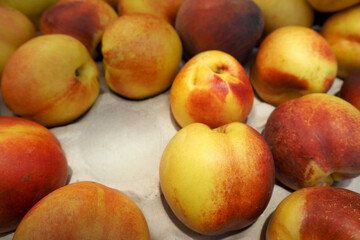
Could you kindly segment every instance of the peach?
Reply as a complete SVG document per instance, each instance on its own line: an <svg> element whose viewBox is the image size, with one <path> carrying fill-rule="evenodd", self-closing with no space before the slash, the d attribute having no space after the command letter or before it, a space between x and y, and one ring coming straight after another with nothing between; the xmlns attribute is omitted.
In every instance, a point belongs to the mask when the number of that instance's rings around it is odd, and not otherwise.
<svg viewBox="0 0 360 240"><path fill-rule="evenodd" d="M98 54L96 50L97 46L100 44L103 33L106 27L119 16L112 7L102 0L61 0L46 10L45 10L40 20L40 28L41 34L67 34L77 39L85 45L93 58L96 58Z"/></svg>
<svg viewBox="0 0 360 240"><path fill-rule="evenodd" d="M251 68L250 79L253 87L260 98L266 102L275 106L286 101L311 93L323 93L327 92L333 83L337 73L337 63L336 58L329 45L323 37L315 31L309 28L301 26L285 26L274 31L266 37L260 46L254 63Z"/></svg>
<svg viewBox="0 0 360 240"><path fill-rule="evenodd" d="M14 235L13 240L28 240L32 239L43 240L83 240L87 239L98 240L111 240L115 239L140 240L145 240L150 239L149 232L146 220L141 210L132 199L120 191L95 182L82 181L70 184L59 189L49 194L40 201L28 212L20 223Z"/></svg>
<svg viewBox="0 0 360 240"><path fill-rule="evenodd" d="M65 155L57 138L46 128L32 121L16 117L8 117L0 116L0 173L1 177L0 186L0 233L11 231L16 228L20 221L33 205L46 195L56 189L65 185L68 177L68 169Z"/></svg>
<svg viewBox="0 0 360 240"><path fill-rule="evenodd" d="M260 8L251 0L234 1L230 0L219 0L215 1L209 0L194 0L190 1L185 1L179 8L175 23L175 27L181 38L183 45L185 58L188 59L201 52L208 50L219 50L230 54L237 59L240 63L244 63L247 58L259 40L262 34L264 25L264 19Z"/></svg>
<svg viewBox="0 0 360 240"><path fill-rule="evenodd" d="M343 10L346 8L356 5L358 3L360 3L360 0L340 0L342 1L336 0L307 0L312 7L316 10L320 12L334 12L338 11Z"/></svg>
<svg viewBox="0 0 360 240"><path fill-rule="evenodd" d="M294 192L284 199L277 207L267 227L266 236L266 240L291 239L334 239L339 240L360 239L360 194L350 190L334 187L308 187Z"/></svg>
<svg viewBox="0 0 360 240"><path fill-rule="evenodd" d="M293 100L288 101L276 107L269 117L265 126L264 133L264 137L269 145L273 155L275 163L277 179L285 185L293 189L315 186L330 186L336 181L353 178L360 175L360 111L351 104L340 98L332 95L321 93L316 93L303 96Z"/></svg>
<svg viewBox="0 0 360 240"><path fill-rule="evenodd" d="M360 58L358 57L360 54L360 30L359 32L360 24L360 5L358 5L343 11L335 13L326 19L321 29L321 34L326 40L329 44L333 51L337 59L338 65L338 77L342 78L344 79L348 77L350 73L354 71L358 68L360 68Z"/></svg>
<svg viewBox="0 0 360 240"><path fill-rule="evenodd" d="M178 131L165 148L161 160L159 169L161 190L167 202L177 218L189 228L204 235L217 235L234 230L242 229L255 222L265 209L271 197L274 185L274 164L270 150L263 138L257 131L244 123L235 122L213 129L201 123L192 123Z"/></svg>
<svg viewBox="0 0 360 240"><path fill-rule="evenodd" d="M284 26L297 25L307 27L311 27L314 22L314 11L313 9L306 0L294 0L290 1L286 0L253 0L260 8L263 14L264 18L264 36L266 36L270 33L276 29Z"/></svg>
<svg viewBox="0 0 360 240"><path fill-rule="evenodd" d="M173 27L163 19L154 15L146 13L131 13L119 17L118 19L108 26L103 35L102 46L103 61L105 72L105 80L111 90L124 97L131 99L142 99L154 96L168 89L172 83L178 70L182 56L182 47L180 38Z"/></svg>
<svg viewBox="0 0 360 240"><path fill-rule="evenodd" d="M35 26L37 28L38 28L40 19L43 12L49 7L59 1L60 0L33 0L29 1L25 0L0 0L0 5L4 5L17 9L29 18Z"/></svg>
<svg viewBox="0 0 360 240"><path fill-rule="evenodd" d="M353 105L359 110L360 110L360 69L358 69L350 74L344 81L344 82L340 90L340 97L347 101Z"/></svg>
<svg viewBox="0 0 360 240"><path fill-rule="evenodd" d="M8 60L14 51L21 45L32 38L36 36L36 31L34 26L32 23L24 14L17 10L9 7L0 5L0 29L1 27L0 36L0 79L4 68Z"/></svg>
<svg viewBox="0 0 360 240"><path fill-rule="evenodd" d="M191 123L198 122L204 123L213 128L229 123L237 121L241 122L245 120L249 113L252 107L254 97L252 88L247 75L241 64L233 57L227 53L215 50L210 50L198 54L189 60L182 68L176 77L171 87L170 98L171 109L174 117L178 124L183 127Z"/></svg>
<svg viewBox="0 0 360 240"><path fill-rule="evenodd" d="M179 9L184 0L119 0L118 2L117 9L119 14L122 15L130 13L139 12L148 13L153 14L162 18L169 22L172 25L174 25L176 16Z"/></svg>
<svg viewBox="0 0 360 240"><path fill-rule="evenodd" d="M74 38L63 34L53 34L49 35L45 35L34 38L24 44L15 51L10 58L4 70L1 85L1 91L3 100L6 105L14 114L37 122L47 127L57 126L69 123L73 121L85 113L90 108L97 98L100 89L99 76L99 70L84 45Z"/></svg>

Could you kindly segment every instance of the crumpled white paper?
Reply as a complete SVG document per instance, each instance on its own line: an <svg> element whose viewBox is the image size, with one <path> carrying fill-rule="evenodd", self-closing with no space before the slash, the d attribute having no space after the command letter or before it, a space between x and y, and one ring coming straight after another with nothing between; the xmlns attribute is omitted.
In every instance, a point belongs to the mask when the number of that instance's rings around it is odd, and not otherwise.
<svg viewBox="0 0 360 240"><path fill-rule="evenodd" d="M70 171L70 183L81 181L94 181L122 191L135 201L143 212L147 221L152 239L156 240L217 239L246 239L250 240L265 239L265 231L269 217L281 200L291 192L279 184L275 185L272 197L266 209L256 222L246 229L215 237L202 236L190 230L177 219L170 209L161 193L159 185L159 164L164 149L169 141L179 129L170 111L170 105L169 90L157 96L144 100L137 101L125 99L110 91L102 76L101 83L101 92L93 107L83 116L75 122L59 127L49 128L59 140L66 155ZM255 97L253 108L245 122L261 133L269 115L275 107L261 101ZM336 185L355 191L360 192L360 176L358 178L341 182ZM336 79L328 93L336 95L342 84L342 80ZM0 115L13 115L0 98ZM0 234L0 240L12 240L13 232L5 234ZM244 66L248 74L252 58ZM97 64L103 77L101 61Z"/></svg>

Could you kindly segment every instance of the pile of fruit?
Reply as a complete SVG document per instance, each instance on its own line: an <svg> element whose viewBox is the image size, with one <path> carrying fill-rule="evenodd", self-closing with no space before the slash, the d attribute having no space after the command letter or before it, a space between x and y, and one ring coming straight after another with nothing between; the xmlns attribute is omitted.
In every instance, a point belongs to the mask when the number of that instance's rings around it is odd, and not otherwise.
<svg viewBox="0 0 360 240"><path fill-rule="evenodd" d="M360 0L61 0L0 0L0 174L0 239L30 240L141 239L219 239L360 239L360 50ZM119 116L127 121L106 118L105 112L118 113L120 109L144 118L134 122L131 116ZM266 116L265 122L255 127L249 123L259 115ZM92 154L97 164L81 164L81 160ZM334 94L329 93L336 82L341 84ZM85 129L93 138L79 137ZM352 190L339 183L353 183ZM149 112L161 112L161 116L149 116ZM115 126L119 122L127 122L126 126ZM132 141L142 134L142 141ZM82 175L82 169L86 169L89 175ZM150 185L155 186L153 191L147 191ZM127 148L132 154L121 152ZM151 129L144 134L140 129ZM117 158L128 158L119 163Z"/></svg>

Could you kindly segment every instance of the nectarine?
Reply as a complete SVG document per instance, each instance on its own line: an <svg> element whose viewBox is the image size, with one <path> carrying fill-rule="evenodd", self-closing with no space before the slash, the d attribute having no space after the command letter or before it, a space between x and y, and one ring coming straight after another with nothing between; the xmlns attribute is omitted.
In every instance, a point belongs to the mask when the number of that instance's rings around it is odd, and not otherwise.
<svg viewBox="0 0 360 240"><path fill-rule="evenodd" d="M68 177L68 168L65 155L59 142L55 136L46 128L35 122L16 117L5 117L3 115L0 119L0 174L1 178L0 185L0 234L15 229L28 210L42 198L56 189L65 185Z"/></svg>
<svg viewBox="0 0 360 240"><path fill-rule="evenodd" d="M346 189L334 187L308 187L294 192L280 202L273 215L267 227L266 240L293 239L334 239L339 240L360 239L360 194Z"/></svg>
<svg viewBox="0 0 360 240"><path fill-rule="evenodd" d="M329 44L337 59L338 65L338 76L344 79L348 77L350 73L354 71L360 67L360 57L359 59L360 51L360 30L360 4L350 8L333 14L325 20L320 32Z"/></svg>
<svg viewBox="0 0 360 240"><path fill-rule="evenodd" d="M132 199L120 191L95 182L82 181L70 184L58 189L45 197L34 206L25 216L20 223L14 235L13 240L84 240L88 239L95 240L112 240L116 239L137 240L149 240L150 236L146 220L141 210Z"/></svg>
<svg viewBox="0 0 360 240"><path fill-rule="evenodd" d="M4 102L9 109L17 115L37 122L45 126L50 127L66 124L73 121L82 115L90 108L97 98L100 88L99 77L99 71L96 64L83 44L74 38L67 35L59 34L51 34L49 35L43 35L32 39L21 46L13 53L5 67L1 83L1 91Z"/></svg>
<svg viewBox="0 0 360 240"><path fill-rule="evenodd" d="M107 28L104 33L102 43L102 51L106 82L111 90L124 97L132 99L142 99L154 96L168 89L172 83L178 70L182 55L182 48L181 41L173 26L160 17L147 13L130 13L121 16L111 24Z"/></svg>
<svg viewBox="0 0 360 240"><path fill-rule="evenodd" d="M340 98L332 95L321 93L309 94L286 102L276 107L269 117L265 126L264 133L264 137L270 147L274 158L276 170L276 176L278 180L287 186L293 189L314 186L331 186L333 182L356 177L360 174L360 111L351 104Z"/></svg>
<svg viewBox="0 0 360 240"><path fill-rule="evenodd" d="M244 228L254 222L259 217L266 207L270 199L274 185L274 164L270 150L263 138L257 131L244 123L234 122L212 130L207 125L199 123L193 123L181 129L170 141L165 149L161 159L159 172L161 189L168 204L179 220L192 230L205 235L216 235Z"/></svg>
<svg viewBox="0 0 360 240"><path fill-rule="evenodd" d="M261 11L257 4L250 0L232 1L234 0L185 0L178 10L175 22L175 27L181 38L183 45L185 58L188 59L201 52L208 50L219 50L230 54L237 59L240 63L244 63L247 58L259 40L262 35L264 26L264 19Z"/></svg>
<svg viewBox="0 0 360 240"><path fill-rule="evenodd" d="M277 29L267 36L261 44L257 53L255 61L251 68L250 79L251 83L259 97L266 102L273 105L277 105L286 101L311 93L324 93L328 91L334 82L337 72L337 63L335 55L326 40L316 31L306 27L300 26L286 26Z"/></svg>
<svg viewBox="0 0 360 240"><path fill-rule="evenodd" d="M191 123L198 122L206 124L213 128L236 121L241 122L245 120L252 108L254 95L247 74L241 64L232 56L224 52L214 50L202 52L192 58L185 64L177 75L171 87L170 98L170 104L173 115L178 124L183 127Z"/></svg>

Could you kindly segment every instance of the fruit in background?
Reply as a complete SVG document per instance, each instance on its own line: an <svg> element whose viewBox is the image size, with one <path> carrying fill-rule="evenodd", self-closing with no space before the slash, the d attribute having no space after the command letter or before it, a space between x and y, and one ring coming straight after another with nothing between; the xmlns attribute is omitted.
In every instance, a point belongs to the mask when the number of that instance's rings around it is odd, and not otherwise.
<svg viewBox="0 0 360 240"><path fill-rule="evenodd" d="M336 58L330 47L324 38L315 31L309 28L300 26L285 26L274 31L266 37L260 46L254 63L251 70L250 80L256 92L262 100L273 105L277 105L286 101L311 93L325 93L332 85L337 73L337 65Z"/></svg>
<svg viewBox="0 0 360 240"><path fill-rule="evenodd" d="M316 10L320 12L334 12L339 11L344 9L355 5L358 3L360 3L360 0L340 0L342 1L336 0L307 0L312 7Z"/></svg>
<svg viewBox="0 0 360 240"><path fill-rule="evenodd" d="M252 88L246 72L240 63L230 55L224 52L214 50L203 52L198 54L189 60L182 68L176 77L171 87L170 100L171 109L174 117L178 124L183 127L191 123L198 122L206 124L212 128L218 127L225 124L237 121L241 122L245 120L249 113L252 107L254 97Z"/></svg>
<svg viewBox="0 0 360 240"><path fill-rule="evenodd" d="M153 14L164 19L172 25L174 25L177 12L184 0L127 0L119 0L118 2L117 9L120 15L128 14L129 13L140 12Z"/></svg>
<svg viewBox="0 0 360 240"><path fill-rule="evenodd" d="M99 72L95 63L84 46L76 39L66 35L58 34L53 34L49 35L45 35L31 39L16 50L10 58L4 70L1 85L2 96L5 104L13 113L20 116L37 122L47 127L51 127L66 124L76 119L86 112L92 105L95 101L99 93L100 88L99 77Z"/></svg>
<svg viewBox="0 0 360 240"><path fill-rule="evenodd" d="M360 175L360 111L352 105L341 98L327 94L321 93L309 94L304 96L284 103L278 106L270 115L265 126L264 133L264 137L271 149L274 159L276 170L276 176L278 180L287 186L293 189L315 186L328 186L332 185L334 181L339 181L355 177Z"/></svg>
<svg viewBox="0 0 360 240"><path fill-rule="evenodd" d="M116 9L118 4L119 0L105 0L105 2L106 2L115 9Z"/></svg>
<svg viewBox="0 0 360 240"><path fill-rule="evenodd" d="M154 15L145 13L131 13L119 17L118 19L108 26L104 33L102 41L102 49L105 77L106 82L111 90L124 97L131 99L142 99L154 96L168 89L172 83L178 70L182 55L182 47L180 38L173 27L166 21Z"/></svg>
<svg viewBox="0 0 360 240"><path fill-rule="evenodd" d="M289 239L335 239L339 240L356 239L360 239L360 194L353 191L341 188L331 187L309 187L294 192L281 201L271 218L267 227L266 240Z"/></svg>
<svg viewBox="0 0 360 240"><path fill-rule="evenodd" d="M38 28L40 18L44 10L46 9L57 2L59 0L33 0L29 1L25 0L0 0L0 5L5 5L14 8L18 10L24 14L32 21L36 28Z"/></svg>
<svg viewBox="0 0 360 240"><path fill-rule="evenodd" d="M20 221L32 206L36 203L43 197L52 191L66 184L67 176L67 162L60 144L55 136L46 128L32 121L15 117L6 117L2 116L0 119L0 173L1 177L0 186L0 233L11 231L15 229Z"/></svg>
<svg viewBox="0 0 360 240"><path fill-rule="evenodd" d="M344 81L344 82L340 90L340 97L347 101L353 105L359 110L360 110L360 69L358 69L350 74Z"/></svg>
<svg viewBox="0 0 360 240"><path fill-rule="evenodd" d="M360 30L360 5L350 8L341 12L335 13L326 19L321 29L322 36L326 39L333 51L336 56L338 64L338 76L344 79L348 77L350 73L354 71L360 67L360 57L359 59L360 51Z"/></svg>
<svg viewBox="0 0 360 240"><path fill-rule="evenodd" d="M15 9L5 6L0 5L0 59L0 79L5 66L12 53L21 45L28 40L36 36L36 31L34 26L30 20L23 14L19 11Z"/></svg>
<svg viewBox="0 0 360 240"><path fill-rule="evenodd" d="M294 0L290 1L286 0L253 0L260 8L263 14L264 18L264 37L276 29L285 26L294 25L298 25L306 27L311 27L314 22L314 11L306 0Z"/></svg>
<svg viewBox="0 0 360 240"><path fill-rule="evenodd" d="M119 16L112 7L104 1L100 0L61 0L46 10L45 10L40 20L40 30L42 34L67 34L77 39L85 45L93 58L98 56L96 49L100 42L104 31L107 26Z"/></svg>
<svg viewBox="0 0 360 240"><path fill-rule="evenodd" d="M199 123L193 123L181 129L170 141L165 149L161 159L159 171L161 189L168 204L178 219L192 230L205 235L216 235L235 230L241 229L251 224L259 217L266 207L272 194L274 183L274 165L271 153L268 146L261 135L254 129L244 123L234 122L212 130L207 125Z"/></svg>
<svg viewBox="0 0 360 240"><path fill-rule="evenodd" d="M140 208L126 195L120 191L95 182L76 182L63 187L49 194L40 201L28 212L20 223L14 235L14 240L25 240L29 239L46 240L50 239L55 240L74 240L91 239L95 240L130 239L141 239L145 240L150 239L149 232L146 220Z"/></svg>
<svg viewBox="0 0 360 240"><path fill-rule="evenodd" d="M247 58L259 40L262 35L264 25L264 21L262 13L259 7L251 0L236 1L226 0L208 1L210 0L185 0L179 8L175 23L175 27L182 40L185 58L188 59L201 52L208 50L219 50L230 54L237 59L240 63L244 63Z"/></svg>

